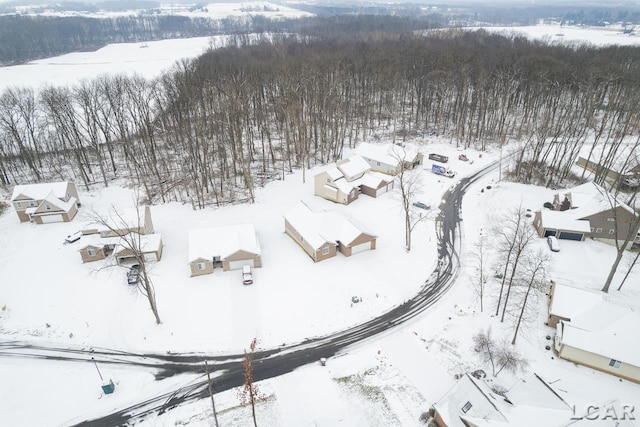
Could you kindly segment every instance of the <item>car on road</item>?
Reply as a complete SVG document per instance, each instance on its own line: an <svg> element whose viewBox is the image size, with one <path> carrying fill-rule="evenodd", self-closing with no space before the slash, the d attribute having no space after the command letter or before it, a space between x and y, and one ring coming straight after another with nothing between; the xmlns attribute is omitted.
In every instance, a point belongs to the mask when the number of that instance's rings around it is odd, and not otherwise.
<svg viewBox="0 0 640 427"><path fill-rule="evenodd" d="M413 201L413 206L414 206L418 208L427 210L430 209L430 206L422 202L418 201L414 202Z"/></svg>
<svg viewBox="0 0 640 427"><path fill-rule="evenodd" d="M80 231L78 231L67 236L65 239L64 243L66 244L73 243L79 240L82 236L82 232Z"/></svg>
<svg viewBox="0 0 640 427"><path fill-rule="evenodd" d="M244 265L242 269L242 281L244 285L248 285L253 283L253 279L252 275L251 266L247 265Z"/></svg>
<svg viewBox="0 0 640 427"><path fill-rule="evenodd" d="M142 274L141 266L138 264L134 264L129 267L129 269L127 272L127 280L128 284L133 285L138 284L141 278L141 272Z"/></svg>
<svg viewBox="0 0 640 427"><path fill-rule="evenodd" d="M559 240L554 236L548 236L547 239L547 243L552 252L558 252L560 251L560 247Z"/></svg>

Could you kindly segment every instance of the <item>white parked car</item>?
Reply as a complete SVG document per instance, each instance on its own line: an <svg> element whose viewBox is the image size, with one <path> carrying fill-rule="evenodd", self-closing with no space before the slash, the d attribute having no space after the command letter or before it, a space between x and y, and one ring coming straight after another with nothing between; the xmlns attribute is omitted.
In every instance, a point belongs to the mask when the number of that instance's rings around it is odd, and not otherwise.
<svg viewBox="0 0 640 427"><path fill-rule="evenodd" d="M560 247L559 240L554 236L548 236L547 239L547 243L552 251L554 252L558 252L560 251Z"/></svg>
<svg viewBox="0 0 640 427"><path fill-rule="evenodd" d="M253 283L252 273L251 268L249 265L244 265L242 269L242 281L244 285L248 285Z"/></svg>

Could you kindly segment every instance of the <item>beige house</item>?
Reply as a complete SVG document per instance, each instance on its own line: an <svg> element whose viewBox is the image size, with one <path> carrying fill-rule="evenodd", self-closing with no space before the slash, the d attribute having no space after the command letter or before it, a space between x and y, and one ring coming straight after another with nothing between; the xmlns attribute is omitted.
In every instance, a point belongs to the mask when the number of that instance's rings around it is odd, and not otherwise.
<svg viewBox="0 0 640 427"><path fill-rule="evenodd" d="M637 215L631 207L619 201L611 194L595 183L590 182L554 195L553 202L553 210L547 209L536 212L533 223L540 237L555 236L561 239L576 240L581 241L588 237L608 242L617 240L624 241L629 234L636 235L638 231L633 223Z"/></svg>
<svg viewBox="0 0 640 427"><path fill-rule="evenodd" d="M540 426L566 426L574 415L571 406L545 381L539 375L535 374L526 379L519 380L503 395L495 393L487 382L482 378L476 378L466 373L434 406L434 421L438 427L480 427L503 426L507 427Z"/></svg>
<svg viewBox="0 0 640 427"><path fill-rule="evenodd" d="M97 261L105 259L113 253L118 242L119 238L101 238L96 235L90 236L81 240L83 246L79 250L80 255L83 262L84 263Z"/></svg>
<svg viewBox="0 0 640 427"><path fill-rule="evenodd" d="M101 214L107 224L99 224L95 222L89 224L82 229L83 235L99 234L103 238L123 236L132 232L138 233L142 235L154 234L155 231L150 210L150 206L147 205L142 208L128 208L111 212L107 214Z"/></svg>
<svg viewBox="0 0 640 427"><path fill-rule="evenodd" d="M75 184L70 182L58 182L54 183L47 183L23 185L19 185L15 186L12 194L11 201L21 222L25 222L29 221L39 224L58 222L69 222L74 218L80 205L77 190Z"/></svg>
<svg viewBox="0 0 640 427"><path fill-rule="evenodd" d="M257 268L262 267L261 250L255 229L252 224L238 224L240 225L222 226L190 230L189 235L189 246L188 255L191 277L214 273L215 267L220 267L225 271L240 269L246 265Z"/></svg>
<svg viewBox="0 0 640 427"><path fill-rule="evenodd" d="M637 329L640 324L640 314L633 308L609 301L608 296L601 293L554 284L550 294L549 323L551 327L555 322L556 334L554 340L554 347L559 357L583 365L633 381L640 382L640 353L637 348Z"/></svg>
<svg viewBox="0 0 640 427"><path fill-rule="evenodd" d="M313 211L304 202L300 202L284 216L285 224L285 232L316 262L335 256L338 251L347 257L363 251L376 249L377 237L355 219L341 216L334 212L324 211Z"/></svg>
<svg viewBox="0 0 640 427"><path fill-rule="evenodd" d="M371 172L371 168L368 162L360 156L354 156L340 161L335 166L314 176L314 187L315 195L319 196L331 201L347 205L357 199L359 194L362 193L372 197L377 197L386 192L393 187L393 178L387 175Z"/></svg>

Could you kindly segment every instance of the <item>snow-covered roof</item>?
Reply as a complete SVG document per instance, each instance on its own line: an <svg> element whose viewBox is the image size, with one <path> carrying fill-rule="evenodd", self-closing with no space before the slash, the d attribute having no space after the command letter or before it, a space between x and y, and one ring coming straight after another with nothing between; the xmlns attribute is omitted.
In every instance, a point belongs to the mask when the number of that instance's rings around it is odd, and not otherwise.
<svg viewBox="0 0 640 427"><path fill-rule="evenodd" d="M261 254L259 242L253 224L236 224L238 225L220 226L198 229L193 229L189 231L189 239L188 258L189 262L202 258L210 259L214 256L219 256L223 259L241 250L257 255Z"/></svg>
<svg viewBox="0 0 640 427"><path fill-rule="evenodd" d="M65 212L69 212L76 203L78 198L70 197L68 201L64 201L54 195L52 190L43 200L44 203L48 203L56 207ZM36 210L36 214L37 215L41 215L48 213L45 211L37 212L42 206L42 202Z"/></svg>
<svg viewBox="0 0 640 427"><path fill-rule="evenodd" d="M400 163L400 159L404 158L405 152L401 146L390 144L375 144L366 142L362 142L356 149L357 154L363 157L377 161L395 167Z"/></svg>
<svg viewBox="0 0 640 427"><path fill-rule="evenodd" d="M156 252L161 249L162 243L161 233L157 233L153 234L141 235L135 234L135 236L140 238L139 242L140 246L139 248L142 253ZM128 243L125 243L125 239L121 238L118 238L118 242L113 252L117 253L124 249L129 249L130 247Z"/></svg>
<svg viewBox="0 0 640 427"><path fill-rule="evenodd" d="M17 185L15 186L12 194L11 201L14 201L18 196L22 195L34 200L42 200L50 194L48 193L52 193L58 198L66 198L67 189L69 182L55 182L53 183L46 183L22 185Z"/></svg>
<svg viewBox="0 0 640 427"><path fill-rule="evenodd" d="M367 172L360 178L351 182L357 186L363 185L370 188L377 188L383 183L387 183L391 181L390 176L384 177L380 173L371 172Z"/></svg>
<svg viewBox="0 0 640 427"><path fill-rule="evenodd" d="M508 399L493 392L484 380L477 380L467 374L459 380L457 384L439 402L434 405L444 422L451 427L464 427L463 419L478 427L516 426L520 427L533 426L561 425L570 419L572 412L570 406L541 378L535 374L525 380L521 379L505 394Z"/></svg>
<svg viewBox="0 0 640 427"><path fill-rule="evenodd" d="M363 157L358 155L354 155L342 162L337 165L337 167L344 175L348 179L366 172L372 168L367 161Z"/></svg>
<svg viewBox="0 0 640 427"><path fill-rule="evenodd" d="M554 285L553 296L549 310L550 314L558 316L572 320L587 310L600 303L603 299L603 293L559 284L557 283Z"/></svg>
<svg viewBox="0 0 640 427"><path fill-rule="evenodd" d="M476 380L467 374L459 379L452 389L439 400L434 406L447 426L452 427L466 427L460 418L462 416L472 417L477 419L492 420L498 421L504 423L508 421L498 408L497 404L499 400L503 400L502 397L492 392L490 388L481 380Z"/></svg>
<svg viewBox="0 0 640 427"><path fill-rule="evenodd" d="M614 196L597 184L592 182L588 182L568 190L561 194L563 200L565 194L570 194L571 205L572 207L569 212L577 218L584 218L613 208L617 206L621 207L631 213L634 213L633 209L624 203L616 200Z"/></svg>
<svg viewBox="0 0 640 427"><path fill-rule="evenodd" d="M581 220L571 211L556 211L544 209L541 212L542 225L543 224L545 228L552 228L562 230L590 233L590 222L587 220Z"/></svg>
<svg viewBox="0 0 640 427"><path fill-rule="evenodd" d="M579 156L592 162L597 163L613 160L611 163L611 169L623 173L629 173L629 170L640 165L640 152L638 149L637 142L634 137L634 141L628 142L623 142L619 144L601 145L597 145L594 147L590 145L585 145L581 150Z"/></svg>
<svg viewBox="0 0 640 427"><path fill-rule="evenodd" d="M409 143L402 145L389 143L383 144L378 144L363 142L356 149L356 153L363 157L381 162L395 167L400 164L400 160L413 161L419 153L417 146Z"/></svg>
<svg viewBox="0 0 640 427"><path fill-rule="evenodd" d="M83 235L80 240L80 250L81 250L89 246L96 247L102 247L108 245L116 245L120 242L121 238L119 236L111 237L107 237L103 238L98 234L92 234L90 235Z"/></svg>
<svg viewBox="0 0 640 427"><path fill-rule="evenodd" d="M340 178L335 180L334 179L333 185L334 185L342 192L346 194L349 194L353 189L357 187L357 185L352 182L347 181L347 179L343 177Z"/></svg>
<svg viewBox="0 0 640 427"><path fill-rule="evenodd" d="M562 337L562 344L577 348L625 363L640 367L640 353L637 342L637 330L640 323L640 314L631 309L614 304L603 300L601 303L582 313L579 317L568 322L563 322Z"/></svg>
<svg viewBox="0 0 640 427"><path fill-rule="evenodd" d="M315 211L310 208L304 202L300 202L285 215L285 218L314 249L318 249L327 242L335 243L339 241L347 246L355 239L363 233L376 237L368 229L352 217L347 218L332 211Z"/></svg>
<svg viewBox="0 0 640 427"><path fill-rule="evenodd" d="M343 177L343 173L336 167L333 167L325 171L329 176L332 180L336 180Z"/></svg>

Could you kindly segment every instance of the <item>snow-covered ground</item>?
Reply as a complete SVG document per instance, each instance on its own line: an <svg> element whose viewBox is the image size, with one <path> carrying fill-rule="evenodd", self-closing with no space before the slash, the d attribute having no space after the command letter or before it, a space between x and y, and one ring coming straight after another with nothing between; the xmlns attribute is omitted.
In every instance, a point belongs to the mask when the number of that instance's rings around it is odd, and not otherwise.
<svg viewBox="0 0 640 427"><path fill-rule="evenodd" d="M300 170L259 190L256 204L195 211L189 206L174 203L152 207L153 222L166 244L162 259L152 269L162 324L157 327L144 299L126 284L124 270L100 262L83 264L77 251L83 241L63 246L63 237L81 227L83 215L92 209L132 204L133 192L116 186L81 193L82 211L72 223L40 225L19 222L11 210L0 218L0 328L4 339L89 347L99 346L129 351L204 351L218 354L245 349L254 336L265 349L338 330L366 320L398 304L416 292L433 267L436 257L433 219L416 228L412 252L404 251L399 195L392 192L375 199L363 196L349 206L336 205L313 196L312 180L303 183ZM490 316L490 308L481 313L471 282L472 268L468 265L452 290L421 318L373 343L357 346L328 362L327 367L309 366L261 384L268 399L257 407L262 426L348 425L353 426L419 425L417 418L453 384L453 375L484 367L472 350L471 339L476 332L491 325L496 335L510 335L513 321L502 324ZM102 397L98 375L90 364L0 358L0 374L8 386L0 388L0 399L8 405L2 419L14 426L41 425L44 412L51 425L66 425L201 379L193 375L157 382L145 370L102 366L102 374L116 382L117 393ZM308 200L325 208L351 212L379 236L377 249L347 258L340 255L316 264L284 233L282 214L298 200ZM544 347L552 330L544 326L544 298L538 298L539 319L524 330L517 346L530 362L529 372L536 372L556 384L567 401L578 405L640 395L640 386L555 358ZM254 269L254 285L242 286L239 271L216 272L212 275L190 278L187 263L187 235L190 228L243 222L254 222L263 248L263 268ZM488 237L501 216L520 204L533 210L551 198L551 190L497 181L497 171L473 188L464 200L462 228L467 252L483 232ZM562 242L562 251L553 255L553 277L598 290L615 254L613 248L600 242ZM149 421L150 425L210 425L208 400L191 404ZM244 426L249 421L250 409L239 406L235 390L219 394L217 406L225 426ZM420 199L436 207L443 192L455 182L428 172L428 163L417 171L424 183ZM460 175L467 175L496 158L498 153L469 152L474 164L451 160ZM47 412L25 411L33 402L31 392L46 383L59 391L47 397ZM433 143L422 148L457 158L458 151L445 143ZM640 301L640 290L630 284L623 291L627 299ZM503 373L496 380L508 388L516 378ZM363 297L362 303L351 304L354 294ZM491 294L484 302L493 307ZM586 380L598 387L583 387ZM320 167L306 173L310 178ZM629 283L638 282L635 272ZM537 243L545 249L543 238Z"/></svg>

